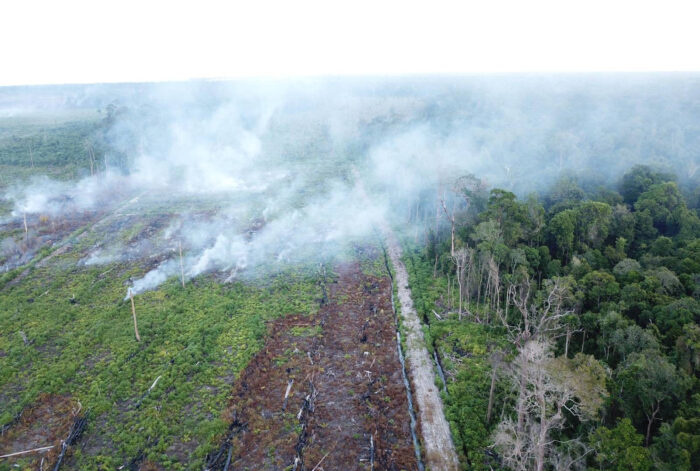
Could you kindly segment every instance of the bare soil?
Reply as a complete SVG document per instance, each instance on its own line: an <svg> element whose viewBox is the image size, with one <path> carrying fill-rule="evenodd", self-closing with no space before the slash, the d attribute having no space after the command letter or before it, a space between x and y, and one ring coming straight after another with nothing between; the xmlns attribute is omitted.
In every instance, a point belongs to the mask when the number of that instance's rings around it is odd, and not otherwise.
<svg viewBox="0 0 700 471"><path fill-rule="evenodd" d="M224 417L231 423L231 469L244 470L365 470L417 470L418 466L411 436L407 401L395 340L396 330L391 303L391 283L388 277L379 278L362 273L358 263L336 266L337 279L328 281L324 288L325 294L318 313L311 316L291 315L271 323L265 346L252 360L235 385L230 406ZM224 451L211 468L223 469L228 454ZM289 386L290 391L286 401L284 396ZM222 450L228 449L225 441Z"/></svg>
<svg viewBox="0 0 700 471"><path fill-rule="evenodd" d="M76 415L79 411L79 406L74 400L67 396L51 395L46 394L39 397L32 407L24 411L17 422L10 427L4 434L0 435L0 455L8 454L42 447L55 446L51 450L20 455L2 460L12 465L20 461L29 469L40 469L43 458L43 469L49 469L49 465L53 465L60 451L61 441L66 438Z"/></svg>

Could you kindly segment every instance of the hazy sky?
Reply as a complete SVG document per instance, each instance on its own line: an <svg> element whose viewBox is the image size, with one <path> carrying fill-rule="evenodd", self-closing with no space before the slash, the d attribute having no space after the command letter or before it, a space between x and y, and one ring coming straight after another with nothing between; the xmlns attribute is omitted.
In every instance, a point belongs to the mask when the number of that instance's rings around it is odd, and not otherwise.
<svg viewBox="0 0 700 471"><path fill-rule="evenodd" d="M434 0L420 2L372 0L334 1L293 0L289 1L177 1L121 0L117 1L49 0L7 0L0 6L0 85L175 80L194 78L225 78L263 76L517 72L634 71L700 71L699 2L684 0L608 0L602 1L530 0L512 1L486 0L453 2Z"/></svg>

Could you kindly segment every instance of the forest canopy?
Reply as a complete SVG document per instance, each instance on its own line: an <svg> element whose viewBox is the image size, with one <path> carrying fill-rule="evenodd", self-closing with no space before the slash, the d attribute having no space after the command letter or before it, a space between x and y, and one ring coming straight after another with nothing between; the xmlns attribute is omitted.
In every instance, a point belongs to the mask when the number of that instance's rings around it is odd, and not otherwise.
<svg viewBox="0 0 700 471"><path fill-rule="evenodd" d="M575 178L562 178L545 191L522 198L506 190L478 185L444 185L439 203L443 224L417 220L422 211L415 209L416 222L427 226L425 244L410 255L413 289L425 321L429 323L433 347L457 373L447 390L448 411L463 459L475 470L499 465L514 469L569 469L589 467L600 469L698 469L700 465L700 327L700 218L673 174L640 164L629 169L615 186L585 191ZM480 354L464 356L454 352L458 343L484 346ZM456 411L467 405L484 413L478 420ZM439 325L444 318L455 319L450 331ZM475 405L466 395L482 395ZM468 370L484 379L467 378Z"/></svg>

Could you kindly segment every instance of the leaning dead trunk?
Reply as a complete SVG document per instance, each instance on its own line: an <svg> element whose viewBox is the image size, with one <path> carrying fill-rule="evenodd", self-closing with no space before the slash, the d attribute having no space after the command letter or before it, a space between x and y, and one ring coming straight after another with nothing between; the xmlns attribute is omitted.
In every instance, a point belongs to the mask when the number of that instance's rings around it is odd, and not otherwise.
<svg viewBox="0 0 700 471"><path fill-rule="evenodd" d="M489 397L486 420L487 424L490 423L492 413L492 409L494 400L494 395L496 383L496 368L494 367L492 371L490 388Z"/></svg>
<svg viewBox="0 0 700 471"><path fill-rule="evenodd" d="M134 301L133 292L130 288L129 291L129 295L131 303L132 312L134 324L135 334L135 336L138 342L140 342L140 337L137 324L137 320L135 310L135 306Z"/></svg>
<svg viewBox="0 0 700 471"><path fill-rule="evenodd" d="M181 283L183 288L185 288L184 267L182 253L182 244L180 240L179 243L179 255L180 259L181 277Z"/></svg>

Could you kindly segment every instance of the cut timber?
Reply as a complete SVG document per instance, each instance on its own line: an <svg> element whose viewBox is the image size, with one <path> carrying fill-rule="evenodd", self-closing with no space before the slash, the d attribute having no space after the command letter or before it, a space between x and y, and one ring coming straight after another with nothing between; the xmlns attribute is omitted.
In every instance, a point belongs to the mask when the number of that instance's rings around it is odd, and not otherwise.
<svg viewBox="0 0 700 471"><path fill-rule="evenodd" d="M401 310L402 324L405 332L406 346L405 352L420 419L421 430L426 468L433 470L455 471L459 469L459 463L454 447L448 422L445 417L439 391L435 385L433 364L426 348L421 323L414 308L408 283L408 274L401 258L401 250L393 233L385 223L381 228L387 243L387 252L395 271L395 278Z"/></svg>

